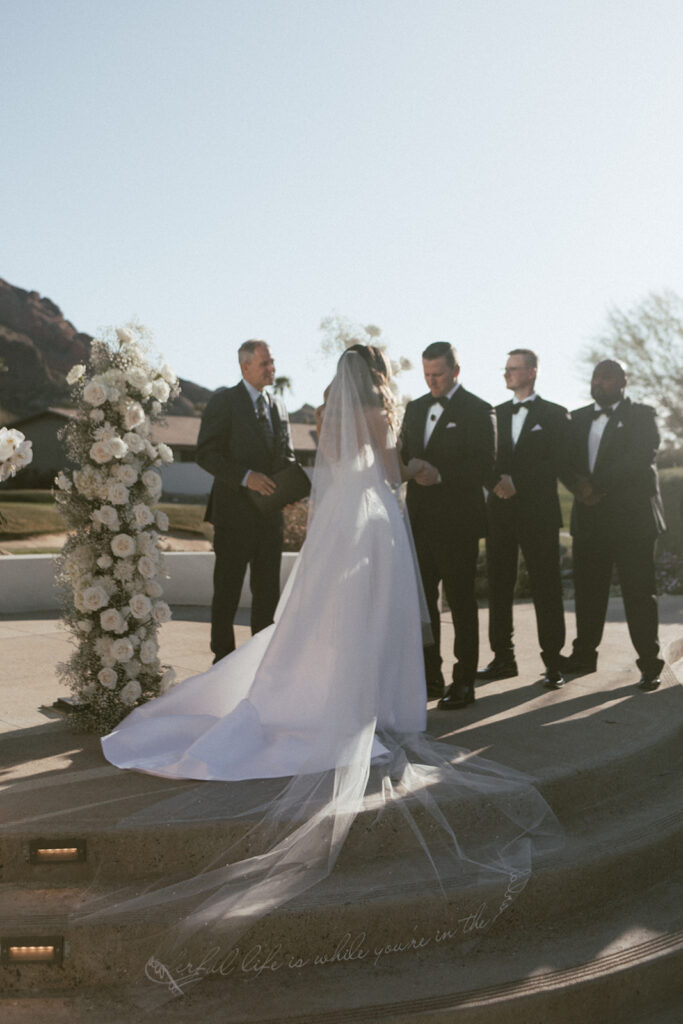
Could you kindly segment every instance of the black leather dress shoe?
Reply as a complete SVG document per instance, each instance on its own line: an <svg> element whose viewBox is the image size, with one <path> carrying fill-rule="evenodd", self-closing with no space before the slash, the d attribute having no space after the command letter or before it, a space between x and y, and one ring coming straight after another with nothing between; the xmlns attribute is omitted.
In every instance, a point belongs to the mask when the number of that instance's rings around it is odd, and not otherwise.
<svg viewBox="0 0 683 1024"><path fill-rule="evenodd" d="M590 655L578 655L574 652L568 656L564 656L560 655L560 669L565 672L571 674L586 674L595 673L597 666L597 652Z"/></svg>
<svg viewBox="0 0 683 1024"><path fill-rule="evenodd" d="M661 679L659 676L653 677L649 677L642 675L637 687L644 692L653 692L658 689L661 684Z"/></svg>
<svg viewBox="0 0 683 1024"><path fill-rule="evenodd" d="M427 681L427 696L428 700L441 699L444 694L444 683L443 678L437 680Z"/></svg>
<svg viewBox="0 0 683 1024"><path fill-rule="evenodd" d="M562 688L565 682L563 677L559 670L553 669L547 669L544 677L542 681L543 685L546 689L556 690Z"/></svg>
<svg viewBox="0 0 683 1024"><path fill-rule="evenodd" d="M489 682L518 676L518 668L515 659L502 659L494 658L486 668L476 673L476 679L483 682Z"/></svg>
<svg viewBox="0 0 683 1024"><path fill-rule="evenodd" d="M463 687L452 685L442 699L438 702L438 708L442 710L463 709L475 701L474 689L473 684L467 687Z"/></svg>

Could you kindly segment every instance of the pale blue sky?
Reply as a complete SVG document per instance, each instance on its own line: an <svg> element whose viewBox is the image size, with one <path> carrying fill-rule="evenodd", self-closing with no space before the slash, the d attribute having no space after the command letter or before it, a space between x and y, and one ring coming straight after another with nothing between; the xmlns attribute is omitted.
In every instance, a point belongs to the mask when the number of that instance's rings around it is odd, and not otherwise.
<svg viewBox="0 0 683 1024"><path fill-rule="evenodd" d="M179 374L210 387L237 381L236 348L248 336L269 339L280 371L295 380L289 408L317 400L333 368L318 355L320 319L333 312L380 326L393 354L414 358L430 340L450 339L459 347L464 385L494 402L506 398L500 374L509 347L534 347L541 357L539 392L572 407L588 398L577 354L601 328L609 305L631 306L652 289L683 290L683 2L676 0L151 0L0 0L1 172L0 277L53 298L78 328L91 332L136 316L154 331L156 346ZM417 371L401 379L401 390L416 395L426 390Z"/></svg>

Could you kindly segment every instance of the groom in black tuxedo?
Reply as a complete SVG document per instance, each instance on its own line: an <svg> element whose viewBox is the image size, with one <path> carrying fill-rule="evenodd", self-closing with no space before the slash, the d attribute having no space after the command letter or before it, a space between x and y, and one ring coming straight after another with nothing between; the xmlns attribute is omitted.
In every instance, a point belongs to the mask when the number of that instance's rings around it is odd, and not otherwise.
<svg viewBox="0 0 683 1024"><path fill-rule="evenodd" d="M487 531L483 488L492 486L496 440L495 413L490 405L464 389L458 379L460 369L454 347L448 342L434 342L423 351L423 371L430 392L407 405L401 436L401 454L404 464L417 457L428 464L408 483L407 502L422 580L430 616L434 645L425 648L425 665L428 697L441 697L440 709L463 708L474 701L474 684L478 654L478 609L475 594L475 579L479 540ZM438 587L442 580L455 629L453 680L444 697L441 667Z"/></svg>
<svg viewBox="0 0 683 1024"><path fill-rule="evenodd" d="M546 668L543 684L548 689L559 689L564 682L560 669L560 653L566 639L560 570L559 531L562 519L557 489L558 476L569 486L569 417L566 409L543 399L535 391L538 361L534 351L519 348L509 352L504 373L506 386L514 395L513 399L496 407L498 442L495 476L497 481L487 498L488 521L487 556L489 591L489 642L495 656L487 668L477 673L479 680L491 681L518 676L513 643L513 599L518 567L518 555L521 548L529 575L542 657Z"/></svg>
<svg viewBox="0 0 683 1024"><path fill-rule="evenodd" d="M235 649L233 624L248 564L252 597L251 624L252 634L271 624L278 600L283 528L282 512L264 514L250 501L249 490L266 496L276 490L272 475L294 459L288 416L282 401L263 392L264 388L274 383L275 365L268 346L263 340L249 340L240 346L238 353L242 379L235 387L218 389L210 400L203 415L198 441L196 462L215 477L204 519L213 524L215 560L212 610L211 643L215 663Z"/></svg>
<svg viewBox="0 0 683 1024"><path fill-rule="evenodd" d="M577 479L572 517L573 552L577 632L572 654L562 660L565 671L573 673L594 673L606 615L613 567L618 573L630 637L638 655L637 664L641 672L639 688L647 693L658 689L663 665L658 639L658 615L654 562L655 539L665 528L655 460L660 441L653 408L624 397L627 375L619 362L605 359L594 368L590 391L595 402L572 413L572 453Z"/></svg>

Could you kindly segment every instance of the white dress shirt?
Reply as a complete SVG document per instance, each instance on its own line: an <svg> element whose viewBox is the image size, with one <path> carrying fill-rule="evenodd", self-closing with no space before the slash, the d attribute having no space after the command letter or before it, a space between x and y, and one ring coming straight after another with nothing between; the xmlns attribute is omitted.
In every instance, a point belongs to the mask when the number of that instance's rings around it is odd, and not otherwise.
<svg viewBox="0 0 683 1024"><path fill-rule="evenodd" d="M440 402L434 402L429 408L425 424L424 437L424 446L426 447L436 426L436 424L444 411L444 408ZM454 395L460 385L457 381L453 388L444 396L448 401Z"/></svg>
<svg viewBox="0 0 683 1024"><path fill-rule="evenodd" d="M589 472L593 472L604 432L609 420L608 416L603 413L592 421L588 439L588 454ZM621 403L616 401L613 405L605 408L611 408L613 413ZM597 413L602 408L596 403L594 403L594 408Z"/></svg>
<svg viewBox="0 0 683 1024"><path fill-rule="evenodd" d="M536 399L536 392L523 399L518 399L513 397L512 401L513 405L513 413L511 423L512 445L515 449L525 421L528 414L528 408L521 408L515 414L514 408L524 402L525 403Z"/></svg>

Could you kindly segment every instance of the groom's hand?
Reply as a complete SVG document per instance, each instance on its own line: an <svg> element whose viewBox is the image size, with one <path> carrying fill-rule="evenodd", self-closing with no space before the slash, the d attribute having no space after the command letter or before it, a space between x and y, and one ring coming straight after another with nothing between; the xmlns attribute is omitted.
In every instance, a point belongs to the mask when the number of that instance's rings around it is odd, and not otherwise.
<svg viewBox="0 0 683 1024"><path fill-rule="evenodd" d="M423 462L422 466L414 477L415 482L423 486L431 486L440 482L440 477L439 470L427 462Z"/></svg>
<svg viewBox="0 0 683 1024"><path fill-rule="evenodd" d="M271 478L264 474L251 470L246 482L247 488L251 489L265 496L272 494L276 489L276 484Z"/></svg>

